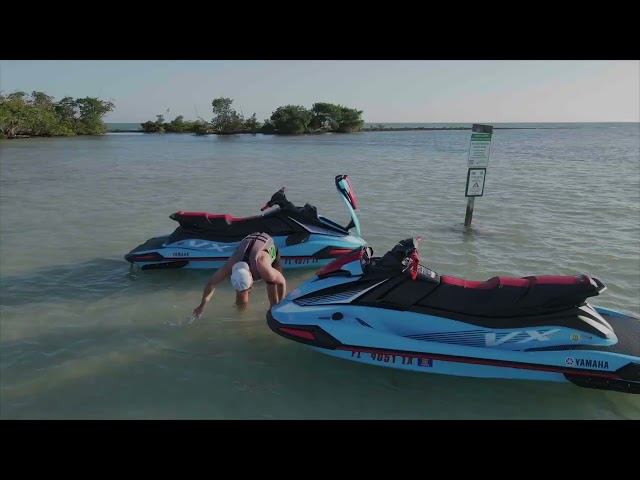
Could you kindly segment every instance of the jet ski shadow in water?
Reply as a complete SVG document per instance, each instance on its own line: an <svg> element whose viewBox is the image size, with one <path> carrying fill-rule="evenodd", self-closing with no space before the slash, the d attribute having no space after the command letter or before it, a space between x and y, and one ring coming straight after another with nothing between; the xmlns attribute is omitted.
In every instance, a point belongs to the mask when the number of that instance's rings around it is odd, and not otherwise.
<svg viewBox="0 0 640 480"><path fill-rule="evenodd" d="M599 280L586 275L562 276L493 277L485 281L471 281L440 274L420 264L417 239L409 238L401 241L382 257L374 257L371 246L361 246L333 261L295 289L267 313L267 323L273 332L326 354L358 362L420 372L460 376L569 382L579 386L640 394L640 319L614 310L590 305L587 300L604 292L607 288Z"/></svg>
<svg viewBox="0 0 640 480"><path fill-rule="evenodd" d="M360 226L356 211L358 207L354 189L347 175L337 175L334 183L349 211L351 219L347 225L343 226L319 214L315 206L306 203L304 207L297 207L286 198L284 187L276 192L261 210L273 209L265 213L245 218L236 218L226 214L214 214L203 212L187 212L179 211L169 216L180 225L171 234L151 238L125 255L125 260L144 269L217 269L223 265L244 237L254 232L268 233L273 239L280 252L283 269L322 267L343 254L366 243L361 237ZM356 233L350 232L355 227Z"/></svg>

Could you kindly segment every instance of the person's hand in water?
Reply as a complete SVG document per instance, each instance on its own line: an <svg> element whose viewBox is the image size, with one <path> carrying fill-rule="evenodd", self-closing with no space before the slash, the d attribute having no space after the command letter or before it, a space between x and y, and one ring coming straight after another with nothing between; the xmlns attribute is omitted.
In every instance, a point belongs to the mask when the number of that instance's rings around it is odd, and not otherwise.
<svg viewBox="0 0 640 480"><path fill-rule="evenodd" d="M193 310L193 312L188 324L192 323L200 318L204 310L204 305L201 304Z"/></svg>

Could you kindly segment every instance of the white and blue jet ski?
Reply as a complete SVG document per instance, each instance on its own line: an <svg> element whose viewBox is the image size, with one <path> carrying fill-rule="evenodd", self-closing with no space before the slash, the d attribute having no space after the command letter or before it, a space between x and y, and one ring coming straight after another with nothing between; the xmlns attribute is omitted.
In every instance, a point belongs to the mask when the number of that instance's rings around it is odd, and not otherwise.
<svg viewBox="0 0 640 480"><path fill-rule="evenodd" d="M228 214L216 214L204 212L189 212L179 211L169 216L180 225L171 234L151 238L125 255L125 260L146 270L180 268L216 269L221 267L244 237L254 232L263 232L272 236L280 252L283 269L322 267L338 257L367 242L361 237L360 224L356 213L358 206L354 190L348 175L337 175L335 179L336 188L348 208L351 220L345 227L317 213L316 207L308 203L298 208L286 198L284 187L277 191L261 209L266 213L244 218L236 218Z"/></svg>
<svg viewBox="0 0 640 480"><path fill-rule="evenodd" d="M438 273L420 264L416 240L411 238L400 242L382 257L374 257L372 247L362 245L333 261L292 291L266 314L268 326L278 335L325 354L356 362L418 372L463 376L567 382L580 386L640 394L640 319L622 312L591 305L588 300L603 293L607 289L599 279L583 274L568 276L542 275L517 278L497 276L484 281L466 280Z"/></svg>

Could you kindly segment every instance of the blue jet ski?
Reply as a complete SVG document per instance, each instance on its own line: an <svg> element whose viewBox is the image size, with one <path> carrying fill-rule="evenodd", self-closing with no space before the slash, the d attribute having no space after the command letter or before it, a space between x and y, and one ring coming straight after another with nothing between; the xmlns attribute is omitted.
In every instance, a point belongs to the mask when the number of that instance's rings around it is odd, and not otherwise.
<svg viewBox="0 0 640 480"><path fill-rule="evenodd" d="M337 175L335 179L335 184L350 213L351 219L347 225L343 226L319 214L316 207L307 203L302 207L297 207L286 198L284 187L277 191L260 211L269 210L265 213L245 218L235 218L227 214L215 214L204 212L189 212L179 211L169 216L180 225L171 234L151 238L125 255L125 260L144 269L198 268L216 269L221 267L244 237L254 232L265 232L272 236L280 252L283 269L318 267L324 266L338 257L366 243L361 237L360 225L356 212L358 208L355 192L347 175Z"/></svg>
<svg viewBox="0 0 640 480"><path fill-rule="evenodd" d="M323 353L351 361L412 371L460 376L569 382L579 386L640 394L640 319L614 310L590 305L588 299L604 292L607 288L600 280L583 274L572 276L530 276L519 278L497 276L484 281L471 281L440 274L420 264L416 238L401 241L382 257L374 257L372 247L361 246L333 261L291 292L267 313L267 322L272 331L283 337Z"/></svg>

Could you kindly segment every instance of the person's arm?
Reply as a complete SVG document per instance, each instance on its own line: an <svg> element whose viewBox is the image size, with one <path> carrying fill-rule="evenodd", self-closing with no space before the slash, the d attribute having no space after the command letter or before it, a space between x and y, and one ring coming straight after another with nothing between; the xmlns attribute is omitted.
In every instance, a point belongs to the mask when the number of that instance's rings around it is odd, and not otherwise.
<svg viewBox="0 0 640 480"><path fill-rule="evenodd" d="M227 263L222 267L220 268L214 273L204 289L201 302L193 311L193 319L199 318L202 314L206 306L211 299L217 285L231 275L231 266Z"/></svg>

